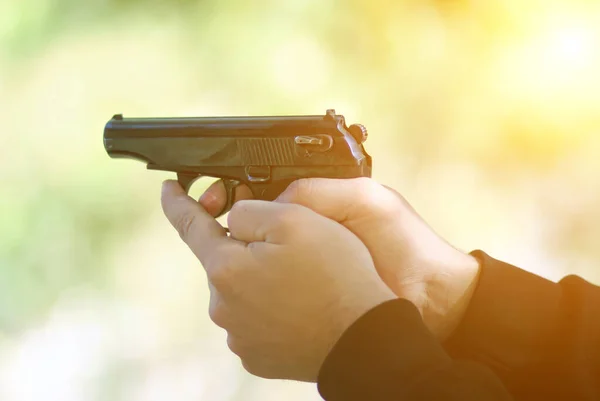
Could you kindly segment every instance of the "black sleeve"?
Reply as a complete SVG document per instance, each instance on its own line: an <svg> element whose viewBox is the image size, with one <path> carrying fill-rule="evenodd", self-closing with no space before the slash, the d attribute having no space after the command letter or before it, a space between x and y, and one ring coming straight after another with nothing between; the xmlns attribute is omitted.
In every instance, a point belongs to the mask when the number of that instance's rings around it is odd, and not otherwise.
<svg viewBox="0 0 600 401"><path fill-rule="evenodd" d="M318 382L320 394L328 401L473 400L489 401L514 399L519 401L556 400L582 401L600 400L600 289L578 277L568 276L559 283L554 283L505 263L496 260L477 250L473 255L477 257L482 267L478 285L464 319L451 338L442 347L429 332L413 304L401 299L387 302L368 312L346 331L327 357L321 369Z"/></svg>
<svg viewBox="0 0 600 401"><path fill-rule="evenodd" d="M383 304L366 313L346 331L327 357L320 371L318 385L321 396L328 401L398 401L427 400L496 401L513 400L504 386L491 370L482 364L451 359L425 326L416 307L406 300L398 299Z"/></svg>
<svg viewBox="0 0 600 401"><path fill-rule="evenodd" d="M453 358L462 358L486 365L499 377L516 400L600 400L600 289L576 276L569 276L557 283L549 281L508 264L495 260L479 250L473 253L482 267L478 285L463 321L444 347Z"/></svg>

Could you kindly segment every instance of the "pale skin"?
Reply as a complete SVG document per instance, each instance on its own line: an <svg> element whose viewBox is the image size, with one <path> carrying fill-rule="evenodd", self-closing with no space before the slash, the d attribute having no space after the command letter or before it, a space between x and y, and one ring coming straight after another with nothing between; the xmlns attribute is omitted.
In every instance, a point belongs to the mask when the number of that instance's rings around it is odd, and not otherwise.
<svg viewBox="0 0 600 401"><path fill-rule="evenodd" d="M413 302L422 314L425 324L442 342L456 328L465 312L476 285L479 266L474 258L454 248L436 234L398 193L367 178L349 180L305 179L296 181L274 202L253 200L249 189L241 186L236 192L237 201L228 216L229 237L214 217L223 208L225 192L220 181L211 186L198 202L186 195L177 182L167 181L163 186L162 203L165 214L206 270L211 292L209 315L214 322L228 332L228 347L239 356L245 369L259 377L315 382L324 359L345 330L367 311L384 302L401 297Z"/></svg>

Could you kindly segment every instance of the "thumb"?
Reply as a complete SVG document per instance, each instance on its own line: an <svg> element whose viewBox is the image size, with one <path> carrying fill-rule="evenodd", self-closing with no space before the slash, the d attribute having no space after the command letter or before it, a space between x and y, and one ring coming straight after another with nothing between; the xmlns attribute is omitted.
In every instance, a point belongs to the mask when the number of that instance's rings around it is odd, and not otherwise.
<svg viewBox="0 0 600 401"><path fill-rule="evenodd" d="M367 215L371 218L382 217L397 210L398 204L397 194L369 178L362 177L353 179L340 179L310 178L294 181L276 200L277 202L292 203L304 206L332 220L342 223L360 218Z"/></svg>

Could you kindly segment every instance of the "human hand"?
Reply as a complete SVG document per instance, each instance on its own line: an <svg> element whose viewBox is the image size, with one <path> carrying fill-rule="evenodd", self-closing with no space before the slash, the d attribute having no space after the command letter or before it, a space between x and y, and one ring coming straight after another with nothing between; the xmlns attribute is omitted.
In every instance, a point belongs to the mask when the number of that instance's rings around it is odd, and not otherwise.
<svg viewBox="0 0 600 401"><path fill-rule="evenodd" d="M456 249L435 233L399 193L368 178L346 179L331 179L311 178L295 181L279 197L276 202L302 205L345 226L363 242L370 252L379 275L395 294L414 303L420 311L428 328L441 341L449 337L460 322L467 308L476 285L479 267L475 258ZM214 214L221 210L226 195L221 183L217 182L206 191L199 202ZM239 200L251 198L251 192L245 187L239 187L236 196Z"/></svg>
<svg viewBox="0 0 600 401"><path fill-rule="evenodd" d="M163 185L162 202L164 213L206 269L211 291L209 314L212 320L227 331L229 348L240 357L246 370L259 377L312 381L316 381L319 369L330 350L345 330L362 315L379 304L397 298L378 276L367 248L355 235L338 223L320 215L301 205L253 200L238 201L228 215L229 238L223 228L202 206L187 195L175 181L168 181Z"/></svg>

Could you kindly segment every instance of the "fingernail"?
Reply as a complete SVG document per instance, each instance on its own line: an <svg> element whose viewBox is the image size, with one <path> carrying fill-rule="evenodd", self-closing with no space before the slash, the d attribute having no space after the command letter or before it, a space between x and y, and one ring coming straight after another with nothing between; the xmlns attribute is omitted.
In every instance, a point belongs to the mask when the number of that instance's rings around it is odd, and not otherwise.
<svg viewBox="0 0 600 401"><path fill-rule="evenodd" d="M204 192L199 199L199 201L200 203L209 204L213 203L216 199L216 196L213 194L209 192Z"/></svg>
<svg viewBox="0 0 600 401"><path fill-rule="evenodd" d="M161 194L163 194L164 195L168 188L168 181L163 181L161 188Z"/></svg>

